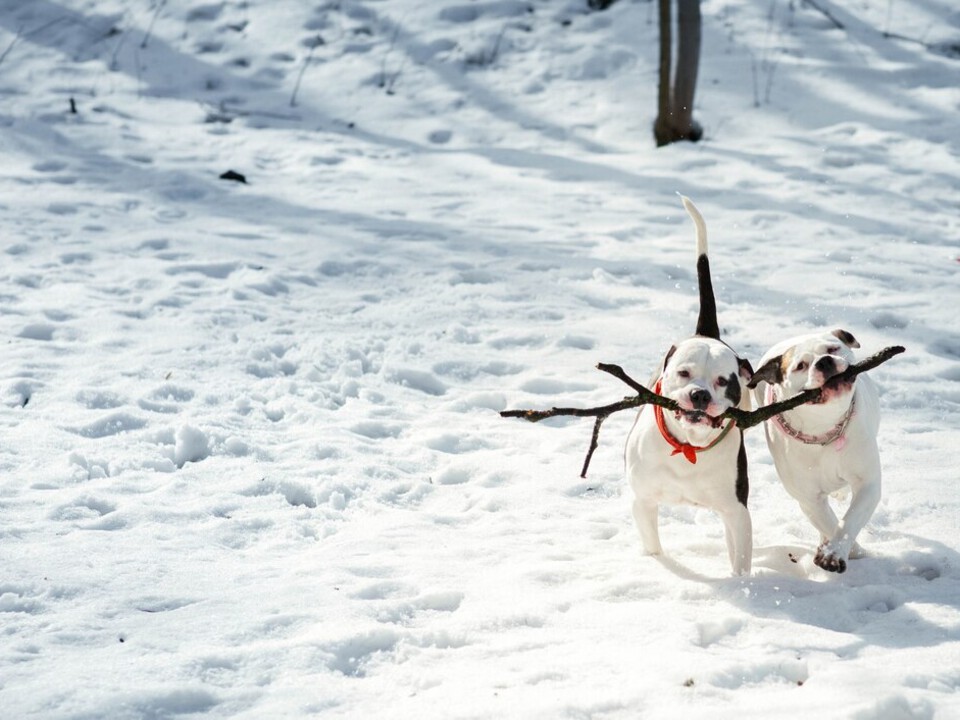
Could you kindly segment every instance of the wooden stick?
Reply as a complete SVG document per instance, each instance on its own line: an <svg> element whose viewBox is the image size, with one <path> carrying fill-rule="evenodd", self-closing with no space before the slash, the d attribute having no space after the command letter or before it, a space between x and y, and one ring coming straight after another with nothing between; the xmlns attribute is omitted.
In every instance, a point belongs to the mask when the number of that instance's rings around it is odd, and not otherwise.
<svg viewBox="0 0 960 720"><path fill-rule="evenodd" d="M817 401L821 397L823 388L806 390L791 398L775 402L752 411L743 411L737 408L730 408L723 415L736 421L740 429L746 429L759 424L775 416L804 404ZM862 361L849 366L845 371L830 379L827 384L851 381L858 375L876 367L898 354L905 352L905 348L901 346L890 346Z"/></svg>
<svg viewBox="0 0 960 720"><path fill-rule="evenodd" d="M533 423L555 416L595 417L595 421L591 441L581 472L581 478L585 478L590 462L599 442L599 434L602 423L613 413L650 404L676 411L680 409L676 401L653 392L633 379L619 365L599 363L596 368L617 378L633 389L637 394L608 405L588 408L562 408L554 407L548 410L505 410L500 413L501 417L523 419ZM730 407L719 418L732 420L743 430L759 424L777 415L818 399L822 393L822 387L804 391L789 399L775 402L751 412ZM906 349L901 346L891 346L858 363L853 364L829 382L840 382L851 381L859 374L875 368Z"/></svg>

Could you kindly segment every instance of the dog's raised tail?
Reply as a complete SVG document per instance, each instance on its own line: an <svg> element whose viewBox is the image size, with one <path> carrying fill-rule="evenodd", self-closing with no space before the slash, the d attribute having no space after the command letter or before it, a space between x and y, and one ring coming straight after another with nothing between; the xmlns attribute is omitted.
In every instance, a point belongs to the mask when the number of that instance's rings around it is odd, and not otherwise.
<svg viewBox="0 0 960 720"><path fill-rule="evenodd" d="M706 225L700 212L691 200L685 196L680 195L683 205L696 226L697 254L697 269L700 305L700 309L696 329L696 334L702 336L716 339L720 339L716 305L709 266Z"/></svg>

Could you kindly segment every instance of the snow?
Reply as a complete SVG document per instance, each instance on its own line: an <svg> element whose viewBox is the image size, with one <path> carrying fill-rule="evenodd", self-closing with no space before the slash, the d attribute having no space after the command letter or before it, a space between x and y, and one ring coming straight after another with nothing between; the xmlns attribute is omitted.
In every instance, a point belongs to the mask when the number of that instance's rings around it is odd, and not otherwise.
<svg viewBox="0 0 960 720"><path fill-rule="evenodd" d="M12 718L505 718L950 718L960 716L960 463L954 454L960 414L960 316L954 314L960 253L957 51L960 13L944 1L821 3L845 28L804 3L706 0L697 111L705 141L655 149L656 4L623 0L604 13L587 13L579 0L244 2L0 1L0 229L0 329L7 338L0 388L0 715ZM672 506L660 512L665 558L642 556L621 459L630 413L608 420L586 481L579 478L590 422L565 419L530 425L499 418L502 408L611 403L626 391L593 365L613 361L644 380L673 341L692 332L696 309L693 231L675 193L691 196L706 217L723 338L755 362L774 342L821 326L848 328L867 352L902 343L908 352L871 372L881 389L884 499L860 540L870 555L837 577L812 565L817 536L779 484L759 430L747 434L756 553L751 577L730 578L720 521L708 510ZM247 184L219 179L229 169L246 176Z"/></svg>

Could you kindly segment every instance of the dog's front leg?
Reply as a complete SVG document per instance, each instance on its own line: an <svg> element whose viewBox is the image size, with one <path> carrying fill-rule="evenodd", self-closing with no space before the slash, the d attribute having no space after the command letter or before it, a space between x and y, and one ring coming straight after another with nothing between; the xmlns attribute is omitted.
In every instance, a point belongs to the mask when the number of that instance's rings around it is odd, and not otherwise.
<svg viewBox="0 0 960 720"><path fill-rule="evenodd" d="M803 512L820 534L821 540L821 545L827 542L837 534L839 522L828 501L828 495L822 492L817 492L814 496L796 497Z"/></svg>
<svg viewBox="0 0 960 720"><path fill-rule="evenodd" d="M720 513L725 527L725 537L732 570L735 575L746 575L750 573L752 564L752 522L748 510L744 505L739 503Z"/></svg>
<svg viewBox="0 0 960 720"><path fill-rule="evenodd" d="M857 536L872 516L879 502L881 494L881 484L879 478L871 481L856 481L851 483L852 495L850 505L832 537L819 547L814 561L817 565L826 570L841 573L846 570L847 561L851 554L851 550L855 548L862 554L862 550L856 542Z"/></svg>
<svg viewBox="0 0 960 720"><path fill-rule="evenodd" d="M633 514L646 553L652 555L662 555L662 547L660 541L658 527L658 504L648 500L636 499L633 504Z"/></svg>

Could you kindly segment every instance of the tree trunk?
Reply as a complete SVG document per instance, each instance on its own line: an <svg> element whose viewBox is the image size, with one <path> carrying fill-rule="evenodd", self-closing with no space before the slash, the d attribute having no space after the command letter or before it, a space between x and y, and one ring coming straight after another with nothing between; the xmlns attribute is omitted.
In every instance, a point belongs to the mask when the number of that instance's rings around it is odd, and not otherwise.
<svg viewBox="0 0 960 720"><path fill-rule="evenodd" d="M701 21L700 0L678 0L678 55L673 99L675 130L681 138L696 141L702 136L702 130L692 117L699 62L701 41Z"/></svg>
<svg viewBox="0 0 960 720"><path fill-rule="evenodd" d="M693 118L694 97L698 73L701 39L701 23L700 0L677 0L678 10L678 46L676 69L671 77L672 27L671 0L658 0L660 33L660 48L658 114L653 128L657 145L661 146L681 140L698 141L702 136L702 128Z"/></svg>
<svg viewBox="0 0 960 720"><path fill-rule="evenodd" d="M595 10L602 11L607 9L618 0L588 0L588 8Z"/></svg>
<svg viewBox="0 0 960 720"><path fill-rule="evenodd" d="M658 147L674 142L672 124L671 58L672 48L672 35L671 0L659 0L658 6L659 12L659 79L658 112L654 127L655 138Z"/></svg>

